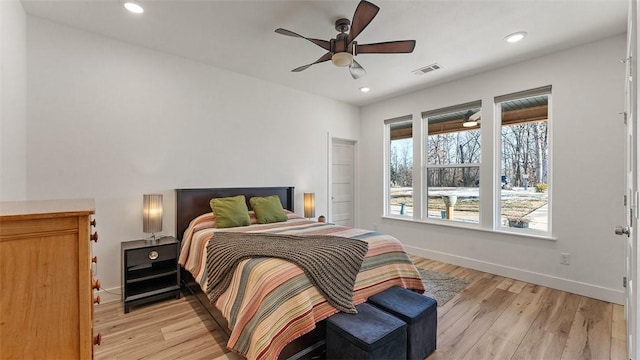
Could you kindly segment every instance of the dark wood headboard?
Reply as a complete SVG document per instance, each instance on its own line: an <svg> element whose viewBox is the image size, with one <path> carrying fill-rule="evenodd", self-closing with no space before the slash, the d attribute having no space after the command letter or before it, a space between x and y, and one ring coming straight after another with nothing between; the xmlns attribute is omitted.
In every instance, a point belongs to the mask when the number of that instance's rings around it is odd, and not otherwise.
<svg viewBox="0 0 640 360"><path fill-rule="evenodd" d="M251 210L249 199L256 196L263 196L278 195L284 208L288 210L294 211L294 187L258 187L254 188L208 188L186 189L176 189L176 235L179 240L182 240L183 235L189 224L195 217L211 211L210 202L211 198L216 198L243 195L246 197L247 207Z"/></svg>

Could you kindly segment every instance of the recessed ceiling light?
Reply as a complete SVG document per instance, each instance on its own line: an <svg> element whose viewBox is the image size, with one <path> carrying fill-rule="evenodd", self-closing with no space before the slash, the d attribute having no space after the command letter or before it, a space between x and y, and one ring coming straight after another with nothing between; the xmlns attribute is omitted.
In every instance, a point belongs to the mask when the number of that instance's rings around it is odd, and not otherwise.
<svg viewBox="0 0 640 360"><path fill-rule="evenodd" d="M139 2L133 0L129 0L124 3L124 7L129 11L133 13L140 14L144 12L144 10L140 3L137 3Z"/></svg>
<svg viewBox="0 0 640 360"><path fill-rule="evenodd" d="M511 43L515 43L521 41L527 34L526 32L522 31L523 32L518 32L508 35L504 38L507 42Z"/></svg>
<svg viewBox="0 0 640 360"><path fill-rule="evenodd" d="M368 87L361 87L360 90L361 92L365 93L370 91L371 89Z"/></svg>

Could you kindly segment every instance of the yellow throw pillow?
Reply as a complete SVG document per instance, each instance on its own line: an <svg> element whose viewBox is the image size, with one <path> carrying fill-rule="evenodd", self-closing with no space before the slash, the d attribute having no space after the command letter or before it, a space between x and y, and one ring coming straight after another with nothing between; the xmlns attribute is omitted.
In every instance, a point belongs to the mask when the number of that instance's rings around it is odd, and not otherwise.
<svg viewBox="0 0 640 360"><path fill-rule="evenodd" d="M215 218L215 228L226 228L250 225L250 218L244 195L238 195L238 196L223 198L214 198L210 200L210 205L213 211Z"/></svg>
<svg viewBox="0 0 640 360"><path fill-rule="evenodd" d="M250 198L250 203L252 208L255 213L258 223L264 224L287 221L288 218L283 209L282 204L278 195L271 195L273 196L261 197L254 197Z"/></svg>

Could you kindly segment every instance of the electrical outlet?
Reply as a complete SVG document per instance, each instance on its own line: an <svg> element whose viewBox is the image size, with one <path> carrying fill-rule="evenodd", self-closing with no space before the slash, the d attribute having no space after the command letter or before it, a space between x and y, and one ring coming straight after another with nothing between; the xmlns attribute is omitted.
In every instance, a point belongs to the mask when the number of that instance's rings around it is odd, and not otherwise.
<svg viewBox="0 0 640 360"><path fill-rule="evenodd" d="M560 263L564 265L569 265L570 263L570 255L567 253L560 253Z"/></svg>

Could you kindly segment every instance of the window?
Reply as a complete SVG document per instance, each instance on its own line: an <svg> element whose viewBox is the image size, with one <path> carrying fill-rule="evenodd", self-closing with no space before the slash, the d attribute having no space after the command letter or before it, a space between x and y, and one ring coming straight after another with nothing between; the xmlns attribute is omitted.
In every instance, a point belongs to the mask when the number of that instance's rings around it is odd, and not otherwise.
<svg viewBox="0 0 640 360"><path fill-rule="evenodd" d="M550 232L549 220L550 197L549 199L550 183L549 110L551 86L498 97L495 100L500 123L500 138L501 144L499 156L500 178L497 227L513 229L517 231Z"/></svg>
<svg viewBox="0 0 640 360"><path fill-rule="evenodd" d="M480 120L481 103L478 101L446 108L425 112L421 115L425 121L427 132L425 148L425 170L426 196L424 218L473 223L479 223L480 217L480 203L479 184L481 145L479 119Z"/></svg>
<svg viewBox="0 0 640 360"><path fill-rule="evenodd" d="M547 237L551 235L551 191L552 187L551 176L551 85L543 87L494 97L494 106L483 108L481 100L422 112L422 122L414 122L412 116L385 120L385 215L434 223ZM414 169L414 155L419 168Z"/></svg>
<svg viewBox="0 0 640 360"><path fill-rule="evenodd" d="M386 181L388 193L386 215L393 215L411 217L413 216L413 125L411 116L399 118L385 121L387 142L388 146L387 170L387 181Z"/></svg>

